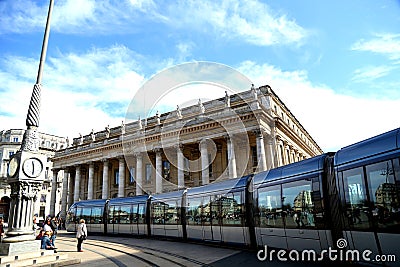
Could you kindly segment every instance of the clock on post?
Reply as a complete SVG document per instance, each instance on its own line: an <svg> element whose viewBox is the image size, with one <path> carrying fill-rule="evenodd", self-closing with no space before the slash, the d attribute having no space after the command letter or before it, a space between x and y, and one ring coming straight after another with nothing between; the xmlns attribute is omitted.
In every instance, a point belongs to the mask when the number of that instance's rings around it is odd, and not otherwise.
<svg viewBox="0 0 400 267"><path fill-rule="evenodd" d="M24 151L19 151L15 154L14 154L10 160L8 167L8 179L15 180L13 179L24 180L34 180L36 181L45 179L44 174L45 165L44 165L47 160L46 156L39 153L36 153Z"/></svg>
<svg viewBox="0 0 400 267"><path fill-rule="evenodd" d="M25 159L25 160L22 166L25 175L31 178L35 178L39 176L42 173L43 169L43 164L40 160L40 159L33 157Z"/></svg>

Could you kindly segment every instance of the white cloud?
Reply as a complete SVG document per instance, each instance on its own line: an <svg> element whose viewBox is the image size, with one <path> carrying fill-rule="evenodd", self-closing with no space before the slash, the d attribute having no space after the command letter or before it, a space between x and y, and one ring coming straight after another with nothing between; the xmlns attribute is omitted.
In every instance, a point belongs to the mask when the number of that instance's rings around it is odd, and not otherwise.
<svg viewBox="0 0 400 267"><path fill-rule="evenodd" d="M227 0L223 1L184 1L177 4L168 6L168 23L178 28L189 26L199 31L206 32L212 31L219 36L225 39L234 39L261 46L265 46L277 44L292 44L301 43L307 35L307 31L297 24L294 19L290 19L284 14L278 15L265 4L252 0L240 1Z"/></svg>
<svg viewBox="0 0 400 267"><path fill-rule="evenodd" d="M237 1L232 0L216 1L200 1L156 2L149 0L113 1L107 0L102 1L88 0L63 0L55 2L51 24L52 31L56 32L91 35L98 34L132 33L142 29L141 24L151 21L168 25L174 28L185 30L201 32L205 34L213 34L218 38L243 42L261 46L266 46L278 44L301 44L308 35L307 31L286 14L281 14L271 9L265 4L255 0ZM30 1L7 1L0 3L0 9L4 10L3 14L8 14L1 18L0 33L6 33L13 32L22 33L38 31L43 32L48 8L44 3L40 6Z"/></svg>
<svg viewBox="0 0 400 267"><path fill-rule="evenodd" d="M400 99L376 99L358 98L337 93L332 89L324 85L312 84L308 78L307 73L303 71L288 72L267 64L262 65L258 65L253 62L248 61L242 63L238 69L251 78L257 86L269 84L294 115L317 142L324 151L335 151L340 148L376 135L396 128L400 126L400 117L393 114L400 114Z"/></svg>
<svg viewBox="0 0 400 267"><path fill-rule="evenodd" d="M400 59L400 34L395 34L388 33L384 34L376 34L374 38L370 40L366 40L362 39L353 44L351 48L352 50L361 51L371 52L384 55L385 56L392 60L396 60Z"/></svg>
<svg viewBox="0 0 400 267"><path fill-rule="evenodd" d="M115 46L108 48L98 49L94 48L86 53L76 54L71 53L48 58L45 68L42 83L41 115L39 131L62 136L77 137L79 133L88 134L92 128L96 131L103 130L106 125L119 126L124 117L127 107L135 92L143 82L144 78L140 73L140 69L137 64L137 58L141 57L123 46ZM13 57L8 57L1 62L3 72L0 72L0 79L4 81L0 95L0 129L19 128L25 128L25 119L30 97L35 80L37 68L37 62L31 58Z"/></svg>
<svg viewBox="0 0 400 267"><path fill-rule="evenodd" d="M353 74L352 81L357 82L370 82L374 80L385 76L395 69L394 67L388 66L368 66L358 69L356 69Z"/></svg>

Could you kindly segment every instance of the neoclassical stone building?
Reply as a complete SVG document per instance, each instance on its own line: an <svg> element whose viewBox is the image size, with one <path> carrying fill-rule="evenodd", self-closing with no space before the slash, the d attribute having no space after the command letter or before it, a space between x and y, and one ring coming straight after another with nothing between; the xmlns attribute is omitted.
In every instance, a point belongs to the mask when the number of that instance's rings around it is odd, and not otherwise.
<svg viewBox="0 0 400 267"><path fill-rule="evenodd" d="M267 85L236 94L223 97L203 103L199 100L197 104L162 114L157 113L155 116L124 123L119 126L110 128L73 139L67 148L57 151L53 158L53 176L63 175L63 186L61 215L65 216L66 209L75 201L86 199L111 198L164 192L211 183L217 180L229 179L269 169L321 154L322 150L271 88Z"/></svg>

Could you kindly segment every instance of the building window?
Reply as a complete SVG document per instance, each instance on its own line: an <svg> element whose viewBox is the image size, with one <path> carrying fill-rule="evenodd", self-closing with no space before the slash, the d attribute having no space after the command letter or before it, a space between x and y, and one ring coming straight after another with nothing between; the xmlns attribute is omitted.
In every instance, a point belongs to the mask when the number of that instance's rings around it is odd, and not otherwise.
<svg viewBox="0 0 400 267"><path fill-rule="evenodd" d="M131 167L130 170L130 174L129 183L132 184L135 182L135 167Z"/></svg>
<svg viewBox="0 0 400 267"><path fill-rule="evenodd" d="M257 167L258 163L257 152L257 150L256 146L251 146L252 163L252 167Z"/></svg>
<svg viewBox="0 0 400 267"><path fill-rule="evenodd" d="M145 173L145 183L147 184L151 183L152 169L152 165L150 164L146 164Z"/></svg>
<svg viewBox="0 0 400 267"><path fill-rule="evenodd" d="M170 178L170 163L168 161L164 161L162 162L163 172L163 178L167 180L171 179Z"/></svg>
<svg viewBox="0 0 400 267"><path fill-rule="evenodd" d="M19 138L18 137L14 137L13 140L13 142L19 142Z"/></svg>
<svg viewBox="0 0 400 267"><path fill-rule="evenodd" d="M9 151L9 158L13 157L11 156L14 155L14 151Z"/></svg>
<svg viewBox="0 0 400 267"><path fill-rule="evenodd" d="M40 200L40 202L43 202L41 203L46 202L46 194L42 194Z"/></svg>
<svg viewBox="0 0 400 267"><path fill-rule="evenodd" d="M114 170L114 185L118 185L119 183L119 170Z"/></svg>

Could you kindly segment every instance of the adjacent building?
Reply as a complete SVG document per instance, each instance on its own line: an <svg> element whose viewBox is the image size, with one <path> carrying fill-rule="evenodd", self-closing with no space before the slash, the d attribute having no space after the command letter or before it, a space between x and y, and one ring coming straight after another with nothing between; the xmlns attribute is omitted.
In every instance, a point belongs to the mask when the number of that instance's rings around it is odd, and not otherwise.
<svg viewBox="0 0 400 267"><path fill-rule="evenodd" d="M3 217L7 222L8 216L11 190L7 182L7 172L10 156L17 152L20 148L25 130L19 129L10 129L6 130L0 131L0 207L0 217ZM37 197L37 200L33 212L43 218L47 215L55 215L60 211L61 189L61 182L62 176L58 177L53 177L52 168L53 163L49 160L48 160L45 167L46 175L46 179ZM44 154L49 158L54 156L56 150L61 149L65 149L67 145L65 138L43 133L39 133L40 143L40 152ZM52 190L56 194L52 196ZM52 205L49 203L55 203Z"/></svg>

